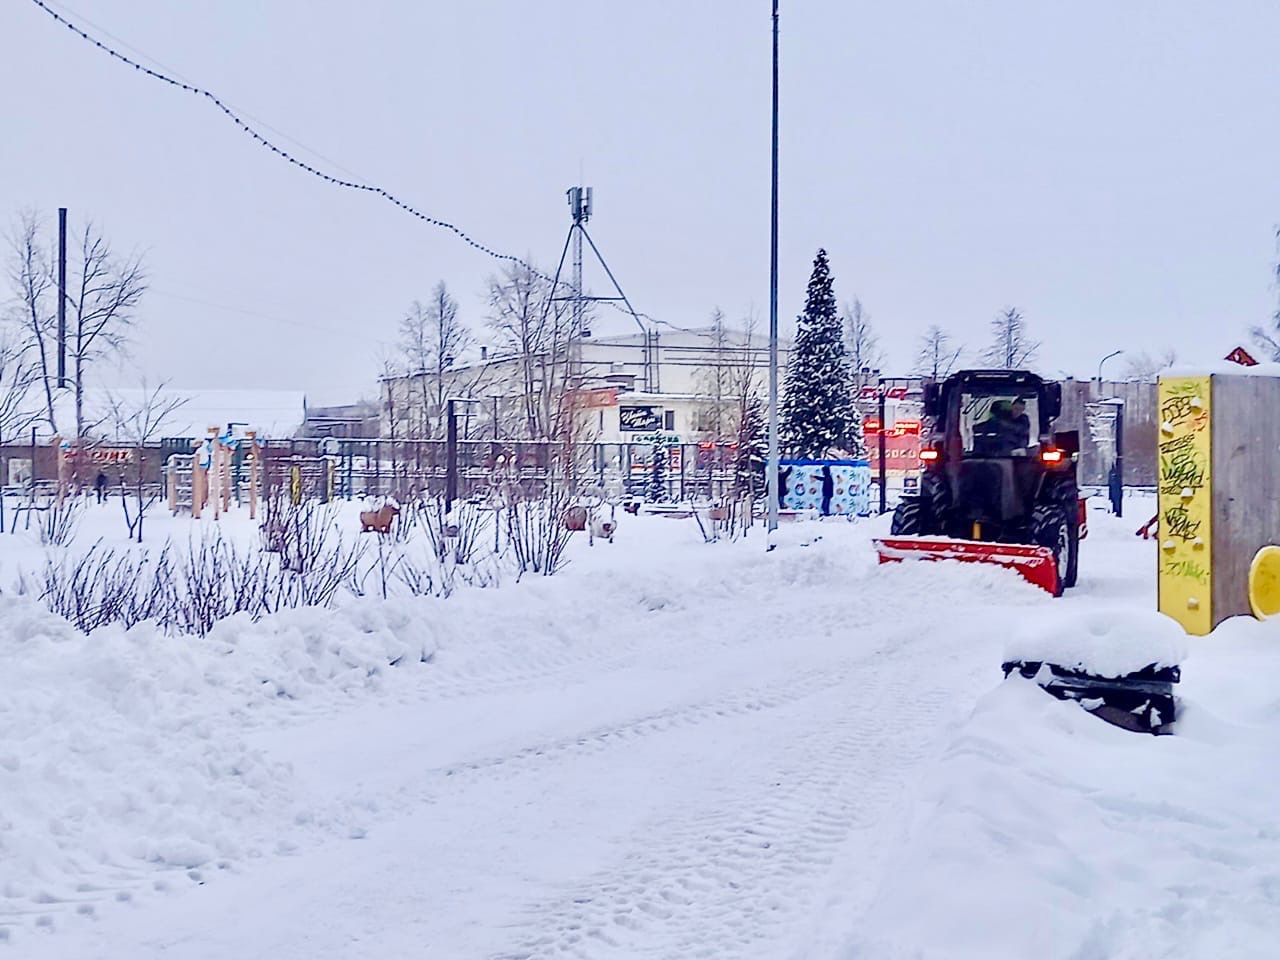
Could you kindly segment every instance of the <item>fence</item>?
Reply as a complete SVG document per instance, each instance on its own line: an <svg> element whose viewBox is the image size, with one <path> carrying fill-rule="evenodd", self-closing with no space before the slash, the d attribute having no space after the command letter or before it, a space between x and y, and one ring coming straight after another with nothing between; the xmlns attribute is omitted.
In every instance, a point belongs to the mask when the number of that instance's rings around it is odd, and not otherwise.
<svg viewBox="0 0 1280 960"><path fill-rule="evenodd" d="M298 440L269 444L263 454L268 471L273 458L326 455L332 462L335 497L391 496L406 499L421 495L445 495L449 472L446 440L404 441L329 438L325 440ZM459 441L457 445L457 489L460 499L484 497L495 483L518 485L531 496L539 496L547 483L552 463L564 446L548 441ZM703 442L690 444L664 443L665 457L656 483L666 500L713 499L729 495L738 481L736 444ZM650 443L612 444L576 444L573 458L578 486L597 486L614 495L648 496L655 486L654 445ZM759 492L764 484L758 478L753 488Z"/></svg>
<svg viewBox="0 0 1280 960"><path fill-rule="evenodd" d="M1114 458L1114 449L1107 444L1115 436L1097 435L1097 422L1090 424L1090 406L1104 399L1123 399L1124 484L1134 486L1152 486L1156 485L1158 424L1156 384L1141 382L1108 382L1067 380L1062 382L1063 393L1062 414L1057 423L1058 430L1078 430L1081 444L1079 470L1080 483L1090 485L1104 485L1108 482L1107 472Z"/></svg>

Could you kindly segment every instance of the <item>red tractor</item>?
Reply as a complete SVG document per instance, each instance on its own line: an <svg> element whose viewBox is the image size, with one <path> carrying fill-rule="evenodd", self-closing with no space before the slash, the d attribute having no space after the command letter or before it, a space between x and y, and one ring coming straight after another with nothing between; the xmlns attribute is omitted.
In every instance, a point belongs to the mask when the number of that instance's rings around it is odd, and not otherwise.
<svg viewBox="0 0 1280 960"><path fill-rule="evenodd" d="M1078 433L1053 431L1053 423L1061 413L1061 385L1024 371L973 370L956 373L940 384L926 385L923 413L935 426L920 454L923 466L919 495L904 497L894 512L890 538L876 541L882 562L914 558L992 562L1017 569L1023 576L1057 596L1077 581L1079 541L1084 533L1084 510L1077 486Z"/></svg>

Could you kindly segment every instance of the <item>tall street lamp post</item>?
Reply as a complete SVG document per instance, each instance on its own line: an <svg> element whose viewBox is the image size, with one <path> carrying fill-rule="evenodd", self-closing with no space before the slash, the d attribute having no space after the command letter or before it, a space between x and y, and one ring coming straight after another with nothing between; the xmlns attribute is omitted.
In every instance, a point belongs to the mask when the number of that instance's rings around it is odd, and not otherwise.
<svg viewBox="0 0 1280 960"><path fill-rule="evenodd" d="M778 89L779 59L778 0L773 0L772 9L773 68L772 79L772 166L769 358L769 404L766 524L769 534L777 530L779 491L778 383L778 320L777 297L778 275Z"/></svg>

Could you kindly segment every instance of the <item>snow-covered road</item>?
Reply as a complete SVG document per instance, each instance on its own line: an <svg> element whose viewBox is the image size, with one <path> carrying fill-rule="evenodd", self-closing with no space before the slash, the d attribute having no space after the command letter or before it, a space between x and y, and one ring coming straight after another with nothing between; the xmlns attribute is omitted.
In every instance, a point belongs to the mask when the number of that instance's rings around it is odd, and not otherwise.
<svg viewBox="0 0 1280 960"><path fill-rule="evenodd" d="M876 566L867 541L875 525L811 524L788 531L780 548L767 555L752 543L708 546L672 521L643 518L628 524L617 544L585 550L561 577L452 597L414 610L433 639L431 662L394 668L372 688L205 711L202 738L230 737L277 776L244 818L207 840L219 854L195 869L164 863L113 887L88 863L77 891L41 898L39 882L0 902L23 958L292 958L817 957L944 956L910 952L882 921L903 903L892 882L920 819L922 792L983 696L999 686L1000 649L1021 621L1120 599L1139 607L1150 604L1149 549L1116 525L1087 543L1081 591L1064 601L1054 601L1003 571L938 565ZM1033 703L1054 717L1070 709L1086 724L1104 725L1040 694ZM71 890L74 877L49 878L48 889Z"/></svg>

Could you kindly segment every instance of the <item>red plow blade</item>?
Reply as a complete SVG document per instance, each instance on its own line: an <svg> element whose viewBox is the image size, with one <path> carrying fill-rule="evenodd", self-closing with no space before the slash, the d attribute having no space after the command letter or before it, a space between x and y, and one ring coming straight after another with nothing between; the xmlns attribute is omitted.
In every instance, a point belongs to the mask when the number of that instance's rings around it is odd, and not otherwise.
<svg viewBox="0 0 1280 960"><path fill-rule="evenodd" d="M952 560L975 563L993 563L1016 570L1024 579L1056 596L1061 593L1057 568L1052 550L1042 546L986 542L923 537L892 537L873 540L881 563L895 562L905 560Z"/></svg>

